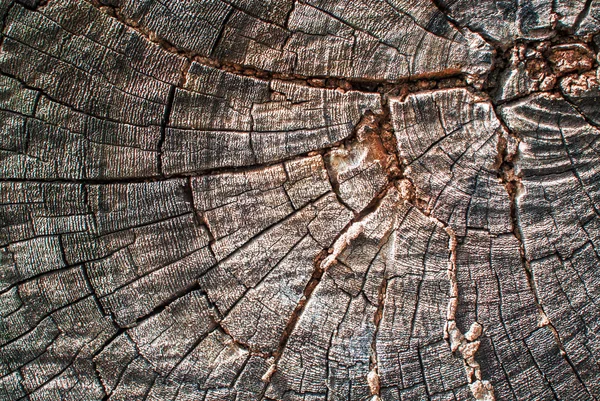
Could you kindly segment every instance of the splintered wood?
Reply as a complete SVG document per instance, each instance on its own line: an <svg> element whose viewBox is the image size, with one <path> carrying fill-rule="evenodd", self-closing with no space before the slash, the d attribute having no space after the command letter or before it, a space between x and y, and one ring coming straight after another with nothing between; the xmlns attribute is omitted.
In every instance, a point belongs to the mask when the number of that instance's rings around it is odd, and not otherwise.
<svg viewBox="0 0 600 401"><path fill-rule="evenodd" d="M399 400L595 400L600 398L600 76L597 59L600 45L600 2L581 0L432 0L179 0L0 0L0 400L19 400L388 401Z"/></svg>

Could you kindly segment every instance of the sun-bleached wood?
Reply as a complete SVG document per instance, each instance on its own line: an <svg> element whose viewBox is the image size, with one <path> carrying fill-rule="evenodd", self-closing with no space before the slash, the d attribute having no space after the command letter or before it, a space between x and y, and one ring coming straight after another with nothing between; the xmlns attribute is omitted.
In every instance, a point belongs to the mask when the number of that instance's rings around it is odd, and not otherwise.
<svg viewBox="0 0 600 401"><path fill-rule="evenodd" d="M387 0L178 0L0 0L0 400L15 400L391 401L398 400L594 400L600 398L600 262L600 130L598 58L600 7L595 1Z"/></svg>

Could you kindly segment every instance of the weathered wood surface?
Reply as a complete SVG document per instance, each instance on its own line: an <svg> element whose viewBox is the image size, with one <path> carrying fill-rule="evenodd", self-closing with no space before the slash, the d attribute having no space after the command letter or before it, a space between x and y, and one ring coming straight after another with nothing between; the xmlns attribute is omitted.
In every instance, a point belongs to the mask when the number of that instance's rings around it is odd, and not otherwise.
<svg viewBox="0 0 600 401"><path fill-rule="evenodd" d="M600 2L580 0L432 0L202 0L159 1L153 0L0 0L0 400L329 400L595 400L600 398L600 81L598 69Z"/></svg>

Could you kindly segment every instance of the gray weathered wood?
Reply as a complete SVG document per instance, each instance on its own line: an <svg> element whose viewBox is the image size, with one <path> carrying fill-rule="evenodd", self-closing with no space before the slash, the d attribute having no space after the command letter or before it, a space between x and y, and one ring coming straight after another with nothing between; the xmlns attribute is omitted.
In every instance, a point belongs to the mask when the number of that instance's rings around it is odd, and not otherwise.
<svg viewBox="0 0 600 401"><path fill-rule="evenodd" d="M347 400L595 400L600 398L600 144L599 78L600 6L596 1L388 0L180 0L0 0L0 400L248 400L322 401Z"/></svg>

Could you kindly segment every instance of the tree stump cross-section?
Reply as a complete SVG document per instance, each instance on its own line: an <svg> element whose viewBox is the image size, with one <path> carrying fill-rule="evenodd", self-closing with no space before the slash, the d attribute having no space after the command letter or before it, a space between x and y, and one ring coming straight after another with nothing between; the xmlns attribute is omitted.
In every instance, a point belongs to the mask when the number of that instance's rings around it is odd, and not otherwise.
<svg viewBox="0 0 600 401"><path fill-rule="evenodd" d="M272 401L405 400L597 400L600 396L600 2L581 0L177 0L0 0L0 400L135 400Z"/></svg>

